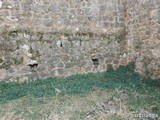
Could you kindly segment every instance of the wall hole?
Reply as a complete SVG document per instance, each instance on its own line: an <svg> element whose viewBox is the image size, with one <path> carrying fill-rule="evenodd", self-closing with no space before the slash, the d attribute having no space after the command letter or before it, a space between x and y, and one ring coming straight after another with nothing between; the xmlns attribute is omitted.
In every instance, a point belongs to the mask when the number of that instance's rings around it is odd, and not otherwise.
<svg viewBox="0 0 160 120"><path fill-rule="evenodd" d="M97 58L93 58L95 59L92 59L93 64L95 65L99 65L99 59Z"/></svg>
<svg viewBox="0 0 160 120"><path fill-rule="evenodd" d="M30 68L37 68L38 66L38 62L35 60L31 60L28 64L29 67L30 65Z"/></svg>
<svg viewBox="0 0 160 120"><path fill-rule="evenodd" d="M82 40L80 38L80 46L82 46Z"/></svg>
<svg viewBox="0 0 160 120"><path fill-rule="evenodd" d="M29 68L34 68L38 67L38 63L34 63L36 64L29 64L27 65L31 67Z"/></svg>
<svg viewBox="0 0 160 120"><path fill-rule="evenodd" d="M63 44L61 42L60 47L63 47Z"/></svg>

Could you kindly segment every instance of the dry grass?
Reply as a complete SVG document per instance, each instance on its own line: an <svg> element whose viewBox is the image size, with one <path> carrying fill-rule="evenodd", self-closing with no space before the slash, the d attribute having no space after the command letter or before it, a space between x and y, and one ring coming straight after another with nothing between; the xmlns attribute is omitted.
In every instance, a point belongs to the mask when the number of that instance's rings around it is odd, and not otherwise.
<svg viewBox="0 0 160 120"><path fill-rule="evenodd" d="M95 90L85 95L81 95L67 96L69 95L51 97L35 98L33 96L29 96L18 99L5 104L0 105L0 120L108 120L116 118L121 119L123 118L122 111L124 114L124 109L117 113L117 115L109 114L99 110L98 109L102 104L103 103L107 101L112 97L113 93L110 93L106 90L95 89ZM120 103L118 101L119 106L117 107L120 107Z"/></svg>

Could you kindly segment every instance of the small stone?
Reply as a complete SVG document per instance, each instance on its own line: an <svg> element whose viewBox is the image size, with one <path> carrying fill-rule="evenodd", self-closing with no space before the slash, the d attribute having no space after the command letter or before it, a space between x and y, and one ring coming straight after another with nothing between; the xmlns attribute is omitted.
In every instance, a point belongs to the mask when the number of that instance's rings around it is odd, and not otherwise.
<svg viewBox="0 0 160 120"><path fill-rule="evenodd" d="M7 16L6 18L10 21L14 22L18 22L18 19L16 17L12 16Z"/></svg>
<svg viewBox="0 0 160 120"><path fill-rule="evenodd" d="M6 7L10 9L13 7L11 6Z"/></svg>
<svg viewBox="0 0 160 120"><path fill-rule="evenodd" d="M28 66L32 66L36 65L37 67L38 63L36 60L31 60L28 62Z"/></svg>
<svg viewBox="0 0 160 120"><path fill-rule="evenodd" d="M114 64L118 64L119 62L119 60L114 60Z"/></svg>
<svg viewBox="0 0 160 120"><path fill-rule="evenodd" d="M113 59L109 58L108 57L105 61L106 64L112 63Z"/></svg>
<svg viewBox="0 0 160 120"><path fill-rule="evenodd" d="M30 39L30 35L25 33L24 34L24 38Z"/></svg>
<svg viewBox="0 0 160 120"><path fill-rule="evenodd" d="M76 47L80 46L80 41L78 40L74 40L76 41L72 41L74 47L75 47L78 46Z"/></svg>
<svg viewBox="0 0 160 120"><path fill-rule="evenodd" d="M30 48L28 45L24 45L20 48L27 50L27 52Z"/></svg>
<svg viewBox="0 0 160 120"><path fill-rule="evenodd" d="M64 68L64 63L63 62L59 62L56 66L58 68Z"/></svg>
<svg viewBox="0 0 160 120"><path fill-rule="evenodd" d="M109 105L103 104L105 105L102 105L103 110L101 111L108 113L115 114L119 112L119 108L116 106Z"/></svg>
<svg viewBox="0 0 160 120"><path fill-rule="evenodd" d="M29 57L32 57L32 54L31 53L27 53L28 58Z"/></svg>
<svg viewBox="0 0 160 120"><path fill-rule="evenodd" d="M56 43L59 48L61 45L61 41L59 41L61 40L57 41L57 43Z"/></svg>
<svg viewBox="0 0 160 120"><path fill-rule="evenodd" d="M56 75L61 76L64 74L64 70L62 69L57 69L56 71Z"/></svg>
<svg viewBox="0 0 160 120"><path fill-rule="evenodd" d="M124 52L123 57L126 58L127 56L126 52L125 54Z"/></svg>
<svg viewBox="0 0 160 120"><path fill-rule="evenodd" d="M62 43L63 47L69 48L70 46L71 48L71 44L70 41L66 40L63 40Z"/></svg>
<svg viewBox="0 0 160 120"><path fill-rule="evenodd" d="M119 98L118 98L115 96L113 96L112 99L114 102L119 102L120 101Z"/></svg>

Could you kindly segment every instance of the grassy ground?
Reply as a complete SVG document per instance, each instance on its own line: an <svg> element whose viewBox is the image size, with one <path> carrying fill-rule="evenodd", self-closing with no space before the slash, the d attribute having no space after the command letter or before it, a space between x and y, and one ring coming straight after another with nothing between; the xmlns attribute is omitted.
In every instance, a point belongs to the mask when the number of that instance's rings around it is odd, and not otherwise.
<svg viewBox="0 0 160 120"><path fill-rule="evenodd" d="M132 120L133 113L142 113L148 112L149 114L153 113L160 116L160 80L142 79L141 78L138 73L134 72L134 63L130 63L129 65L125 66L121 66L115 70L111 67L105 72L93 74L91 73L84 75L75 75L70 77L64 78L49 78L45 80L40 80L34 81L27 83L20 83L22 84L14 83L8 83L0 82L0 120L50 120L122 120L127 119Z"/></svg>

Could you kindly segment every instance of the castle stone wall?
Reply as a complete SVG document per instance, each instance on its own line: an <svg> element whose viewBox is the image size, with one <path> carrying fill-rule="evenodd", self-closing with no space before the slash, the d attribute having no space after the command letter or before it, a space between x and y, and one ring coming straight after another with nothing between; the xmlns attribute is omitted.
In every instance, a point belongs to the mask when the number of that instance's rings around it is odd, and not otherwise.
<svg viewBox="0 0 160 120"><path fill-rule="evenodd" d="M138 0L140 1L132 0L127 0L126 5L126 29L127 33L126 38L128 42L128 57L129 61L136 61L137 71L140 73L144 76L156 78L160 78L160 1L158 0Z"/></svg>
<svg viewBox="0 0 160 120"><path fill-rule="evenodd" d="M36 79L42 79L48 77L63 76L67 76L79 73L84 74L82 73L105 71L108 65L112 64L115 68L122 64L126 64L127 53L125 37L124 38L125 30L125 24L124 13L125 11L123 7L124 3L120 0L57 0L1 0L0 13L0 26L1 30L0 47L0 80L13 81L24 81Z"/></svg>
<svg viewBox="0 0 160 120"><path fill-rule="evenodd" d="M63 77L72 75L78 73L82 74L92 72L105 71L108 65L113 65L114 69L120 65L124 65L131 61L136 62L136 70L141 74L145 76L150 76L154 78L160 78L160 39L160 4L159 0L102 0L0 0L0 80L11 81L19 81L21 82L29 80L42 79L49 77Z"/></svg>

